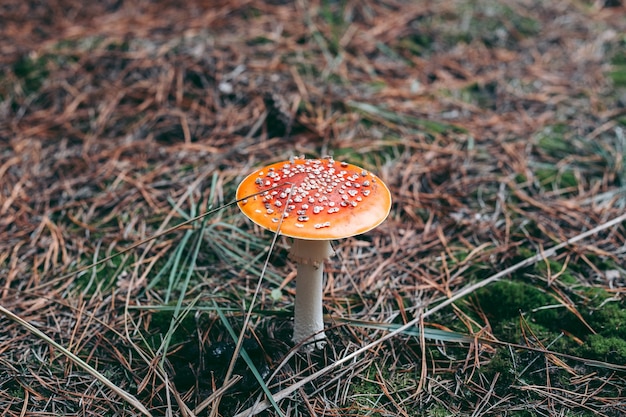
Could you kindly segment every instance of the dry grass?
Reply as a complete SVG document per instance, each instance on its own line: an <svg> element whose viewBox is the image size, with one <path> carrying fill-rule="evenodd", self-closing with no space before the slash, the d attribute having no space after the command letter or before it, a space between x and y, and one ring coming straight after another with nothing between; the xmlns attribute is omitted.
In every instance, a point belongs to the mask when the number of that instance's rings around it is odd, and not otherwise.
<svg viewBox="0 0 626 417"><path fill-rule="evenodd" d="M144 406L151 415L279 415L378 415L621 415L626 413L626 347L618 320L625 307L626 100L611 59L625 55L626 12L619 2L450 0L438 2L368 1L199 1L101 1L95 6L72 0L37 2L6 0L0 8L0 307L0 407L6 416L87 415L138 415ZM238 182L255 166L295 155L333 155L376 171L391 187L395 202L389 219L372 233L334 243L338 255L327 265L326 306L331 347L308 356L295 352L289 342L294 267L284 254L289 243L282 238L270 249L273 236L250 225L231 203ZM224 378L235 347L230 331L238 335L261 276L259 291L242 345L264 384L259 383L243 359L234 363L233 378ZM138 243L143 243L84 272L74 271ZM512 288L525 298L518 305L506 298ZM217 207L205 219L170 228ZM278 404L272 407L260 388L265 385ZM544 325L544 318L557 317L557 324Z"/></svg>

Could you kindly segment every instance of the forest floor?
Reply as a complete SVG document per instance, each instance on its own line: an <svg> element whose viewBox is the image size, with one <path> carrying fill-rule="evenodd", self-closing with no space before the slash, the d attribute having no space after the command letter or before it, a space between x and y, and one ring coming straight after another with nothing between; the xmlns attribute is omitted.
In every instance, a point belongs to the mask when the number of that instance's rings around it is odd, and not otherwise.
<svg viewBox="0 0 626 417"><path fill-rule="evenodd" d="M307 415L312 416L623 416L626 412L626 6L619 1L541 0L351 1L281 0L151 1L5 0L0 7L0 404L4 416L137 416ZM310 353L296 348L290 340L296 266L287 258L288 240L252 225L233 203L238 183L256 167L300 155L316 158L328 155L375 172L391 189L393 204L388 220L371 232L332 243L337 254L327 262L324 294L327 347Z"/></svg>

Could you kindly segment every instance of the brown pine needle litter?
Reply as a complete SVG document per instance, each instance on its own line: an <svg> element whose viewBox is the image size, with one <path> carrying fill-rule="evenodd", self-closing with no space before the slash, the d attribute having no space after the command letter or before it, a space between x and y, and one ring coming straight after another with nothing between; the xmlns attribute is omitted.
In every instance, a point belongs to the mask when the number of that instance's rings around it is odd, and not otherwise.
<svg viewBox="0 0 626 417"><path fill-rule="evenodd" d="M0 7L0 405L3 416L252 416L386 416L469 416L626 415L626 6L623 1L455 0L437 1L190 0L186 2L105 0L98 2L5 0ZM295 266L286 256L290 241L251 225L233 204L238 183L255 168L298 155L333 158L365 167L380 176L391 189L394 204L388 220L372 232L333 243L336 254L327 264L324 294L326 348L310 352L299 351L291 341Z"/></svg>

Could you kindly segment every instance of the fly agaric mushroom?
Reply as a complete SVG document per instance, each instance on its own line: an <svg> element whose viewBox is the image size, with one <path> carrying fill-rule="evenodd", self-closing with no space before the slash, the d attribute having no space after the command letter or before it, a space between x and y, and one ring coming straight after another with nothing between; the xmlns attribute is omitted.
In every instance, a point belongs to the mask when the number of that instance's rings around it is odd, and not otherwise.
<svg viewBox="0 0 626 417"><path fill-rule="evenodd" d="M323 281L323 261L334 254L329 240L345 238L369 231L384 221L390 211L391 197L388 188L378 177L360 167L326 157L322 159L293 158L288 161L278 162L257 170L245 178L238 187L236 194L239 206L243 213L255 223L262 227L295 239L288 255L297 265L296 292L293 341L298 344L311 336L317 347L323 347L325 338L322 305Z"/></svg>

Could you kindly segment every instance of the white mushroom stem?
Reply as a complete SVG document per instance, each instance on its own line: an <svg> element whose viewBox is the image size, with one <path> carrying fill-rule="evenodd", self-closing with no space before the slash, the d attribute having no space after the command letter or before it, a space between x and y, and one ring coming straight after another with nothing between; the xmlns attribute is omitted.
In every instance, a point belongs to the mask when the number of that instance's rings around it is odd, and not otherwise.
<svg viewBox="0 0 626 417"><path fill-rule="evenodd" d="M310 338L315 348L322 348L325 343L322 296L323 296L323 262L334 254L329 241L325 240L308 240L294 239L289 255L291 259L297 263L296 293L293 340L297 344Z"/></svg>

